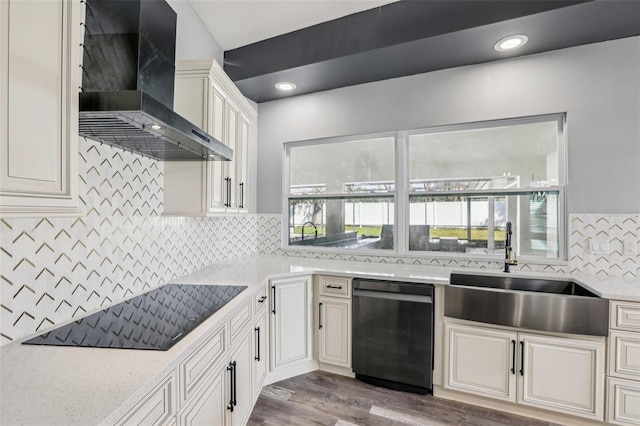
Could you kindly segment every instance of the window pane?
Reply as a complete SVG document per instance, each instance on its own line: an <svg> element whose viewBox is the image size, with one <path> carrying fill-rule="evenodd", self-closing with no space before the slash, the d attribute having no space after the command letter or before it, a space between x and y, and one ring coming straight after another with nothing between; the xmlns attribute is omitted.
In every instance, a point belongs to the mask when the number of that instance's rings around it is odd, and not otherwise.
<svg viewBox="0 0 640 426"><path fill-rule="evenodd" d="M484 128L454 130L432 133L413 134L409 138L409 168L410 190L423 191L501 189L529 187L545 187L563 185L559 176L558 151L559 119L550 119L550 121L533 123L513 124Z"/></svg>
<svg viewBox="0 0 640 426"><path fill-rule="evenodd" d="M411 195L410 201L409 250L422 251L456 252L471 254L503 254L506 223L511 220L513 228L512 245L518 255L549 257L559 257L558 207L558 191L539 191L511 195L497 194L492 196L482 195L441 196L435 195Z"/></svg>
<svg viewBox="0 0 640 426"><path fill-rule="evenodd" d="M296 195L309 194L371 193L395 191L394 148L395 137L385 137L344 142L329 142L303 146L293 146L289 148L290 194Z"/></svg>
<svg viewBox="0 0 640 426"><path fill-rule="evenodd" d="M333 247L352 249L374 249L393 250L394 246L393 230L394 220L394 197L375 198L289 199L289 245Z"/></svg>

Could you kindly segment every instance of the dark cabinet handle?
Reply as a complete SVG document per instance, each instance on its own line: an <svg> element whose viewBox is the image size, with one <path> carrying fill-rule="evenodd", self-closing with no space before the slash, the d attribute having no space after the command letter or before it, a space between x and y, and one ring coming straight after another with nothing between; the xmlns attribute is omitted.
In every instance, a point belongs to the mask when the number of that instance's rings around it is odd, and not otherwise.
<svg viewBox="0 0 640 426"><path fill-rule="evenodd" d="M258 303L263 303L267 298L266 296L262 296L258 301Z"/></svg>
<svg viewBox="0 0 640 426"><path fill-rule="evenodd" d="M239 208L244 208L244 183L241 183L239 184L241 192L240 193L240 203Z"/></svg>
<svg viewBox="0 0 640 426"><path fill-rule="evenodd" d="M257 355L253 358L257 361L260 361L260 327L255 327L254 330L256 333L257 351Z"/></svg>
<svg viewBox="0 0 640 426"><path fill-rule="evenodd" d="M231 187L231 179L230 177L226 177L225 179L226 185L226 201L224 205L226 207L231 207L230 197Z"/></svg>
<svg viewBox="0 0 640 426"><path fill-rule="evenodd" d="M274 286L272 286L273 296L273 301L272 299L273 305L272 313L275 314L276 314L276 287Z"/></svg>
<svg viewBox="0 0 640 426"><path fill-rule="evenodd" d="M515 340L511 340L512 348L512 362L511 373L514 374L515 374L516 355L516 342Z"/></svg>
<svg viewBox="0 0 640 426"><path fill-rule="evenodd" d="M319 311L318 315L319 323L319 329L322 329L322 307L323 303L321 301L319 304Z"/></svg>
<svg viewBox="0 0 640 426"><path fill-rule="evenodd" d="M521 362L520 375L523 376L524 374L525 353L524 344L524 340L522 341L520 341L521 349Z"/></svg>
<svg viewBox="0 0 640 426"><path fill-rule="evenodd" d="M230 400L227 409L233 412L234 410L234 406L237 405L236 396L236 373L235 375L236 367L236 362L234 361L229 363L227 367L227 371L230 371Z"/></svg>
<svg viewBox="0 0 640 426"><path fill-rule="evenodd" d="M329 288L334 289L342 289L342 286L337 286L328 285L325 287Z"/></svg>

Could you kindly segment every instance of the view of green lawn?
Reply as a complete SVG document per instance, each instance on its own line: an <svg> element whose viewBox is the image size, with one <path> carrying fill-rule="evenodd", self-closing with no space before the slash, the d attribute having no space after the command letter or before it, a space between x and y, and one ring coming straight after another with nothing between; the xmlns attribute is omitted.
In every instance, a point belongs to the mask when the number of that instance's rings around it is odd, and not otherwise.
<svg viewBox="0 0 640 426"><path fill-rule="evenodd" d="M462 227L456 228L448 228L430 227L430 238L435 239L443 237L454 237L463 240L467 240L467 228ZM379 237L381 233L381 226L345 226L345 232L351 232L356 231L360 236L375 237ZM477 240L486 241L488 237L488 230L485 228L471 228L471 240ZM500 241L505 239L505 230L494 230L494 240ZM314 234L314 228L306 226L305 229L305 238ZM318 236L325 235L325 227L321 225L317 226ZM293 234L300 235L302 231L302 226L295 226Z"/></svg>

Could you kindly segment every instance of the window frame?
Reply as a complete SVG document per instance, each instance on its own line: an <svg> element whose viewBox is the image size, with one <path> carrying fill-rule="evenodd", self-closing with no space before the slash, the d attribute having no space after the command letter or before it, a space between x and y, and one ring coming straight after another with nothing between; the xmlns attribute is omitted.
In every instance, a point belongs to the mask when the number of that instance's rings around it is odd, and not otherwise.
<svg viewBox="0 0 640 426"><path fill-rule="evenodd" d="M423 128L380 133L323 138L283 143L282 215L282 248L286 251L335 253L339 254L389 256L399 255L404 257L455 258L472 260L495 261L502 260L503 256L495 254L477 254L446 252L409 250L410 196L446 195L451 194L462 196L489 194L515 195L530 192L558 192L558 257L518 256L528 263L563 264L567 261L568 244L566 204L567 170L567 120L566 113L553 113L531 116L507 118L445 125L431 126ZM409 140L412 135L481 129L543 122L556 121L558 140L557 152L558 158L558 184L544 188L527 186L510 189L474 190L464 191L411 191L409 183ZM319 196L313 195L290 195L290 149L303 146L357 141L385 137L394 138L394 161L395 191L380 193L332 193ZM330 247L289 245L289 201L293 199L370 198L392 196L394 204L394 246L393 250L383 249L345 249Z"/></svg>

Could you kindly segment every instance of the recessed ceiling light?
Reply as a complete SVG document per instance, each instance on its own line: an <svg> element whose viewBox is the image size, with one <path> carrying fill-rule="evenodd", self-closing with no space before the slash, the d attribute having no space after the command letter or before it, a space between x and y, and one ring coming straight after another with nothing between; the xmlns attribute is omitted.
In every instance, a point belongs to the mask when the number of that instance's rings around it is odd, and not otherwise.
<svg viewBox="0 0 640 426"><path fill-rule="evenodd" d="M521 47L527 43L528 39L527 35L513 35L504 38L500 40L495 44L494 49L501 52L508 51Z"/></svg>
<svg viewBox="0 0 640 426"><path fill-rule="evenodd" d="M162 126L158 124L153 124L149 126L151 129L156 130L162 129Z"/></svg>
<svg viewBox="0 0 640 426"><path fill-rule="evenodd" d="M275 84L275 86L278 90L285 91L291 91L297 88L296 84L295 84L291 82L279 82Z"/></svg>

